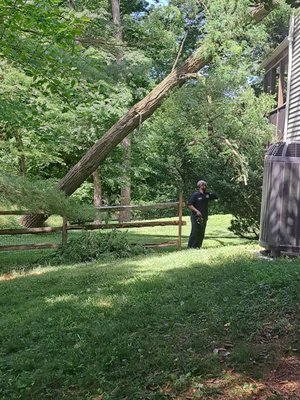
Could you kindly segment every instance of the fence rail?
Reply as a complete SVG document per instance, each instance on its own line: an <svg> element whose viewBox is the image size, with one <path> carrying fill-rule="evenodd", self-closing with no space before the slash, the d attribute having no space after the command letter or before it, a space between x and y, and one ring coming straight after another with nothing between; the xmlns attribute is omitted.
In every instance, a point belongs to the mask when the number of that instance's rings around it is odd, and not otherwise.
<svg viewBox="0 0 300 400"><path fill-rule="evenodd" d="M12 210L6 211L0 210L0 215L24 215L33 214L33 212L28 210ZM43 213L39 212L41 213L34 213L38 215L43 215Z"/></svg>
<svg viewBox="0 0 300 400"><path fill-rule="evenodd" d="M10 229L4 229L0 230L0 235L15 235L34 234L42 234L56 232L62 231L62 227L40 227L42 228L38 228Z"/></svg>
<svg viewBox="0 0 300 400"><path fill-rule="evenodd" d="M179 225L179 221L148 221L150 222L144 221L146 222L128 222L113 224L95 224L69 225L66 230L91 230L104 229L125 228L135 228L144 227L165 226L174 226Z"/></svg>
<svg viewBox="0 0 300 400"><path fill-rule="evenodd" d="M152 204L142 205L120 206L109 206L95 207L95 210L100 213L103 212L117 211L134 210L143 210L162 209L177 208L179 203L180 202L170 202L168 203L162 203ZM0 215L28 215L33 214L33 213L33 211L27 210L16 210L6 211L0 210ZM43 215L42 211L39 213L35 213L34 214L39 214Z"/></svg>
<svg viewBox="0 0 300 400"><path fill-rule="evenodd" d="M0 251L14 251L29 250L48 249L55 249L59 247L59 244L57 244L53 243L53 244L48 243L40 244L42 243L36 244L37 243L33 244L15 245L8 245L0 246Z"/></svg>
<svg viewBox="0 0 300 400"><path fill-rule="evenodd" d="M144 244L145 247L164 247L176 244L179 251L181 247L182 225L187 224L182 219L183 198L182 193L180 193L178 202L160 203L156 204L144 205L118 206L107 206L95 208L96 212L120 211L129 210L148 210L161 209L178 208L178 220L174 221L146 221L105 224L78 224L68 225L67 217L63 216L63 225L59 227L24 228L16 229L4 229L0 230L0 235L15 235L38 234L43 234L57 232L61 232L61 244L63 245L67 244L68 236L68 231L75 230L90 230L105 229L128 228L153 227L158 226L178 226L178 241L173 241L165 242L158 244ZM57 248L59 244L42 243L38 244L2 245L0 247L0 251L30 250L35 249ZM33 212L28 210L14 210L8 211L0 210L0 215L24 215L33 214Z"/></svg>
<svg viewBox="0 0 300 400"><path fill-rule="evenodd" d="M144 205L140 205L122 206L110 206L96 207L95 209L99 212L115 211L136 210L143 210L160 209L177 208L179 203L180 202L171 202L167 203L161 203Z"/></svg>

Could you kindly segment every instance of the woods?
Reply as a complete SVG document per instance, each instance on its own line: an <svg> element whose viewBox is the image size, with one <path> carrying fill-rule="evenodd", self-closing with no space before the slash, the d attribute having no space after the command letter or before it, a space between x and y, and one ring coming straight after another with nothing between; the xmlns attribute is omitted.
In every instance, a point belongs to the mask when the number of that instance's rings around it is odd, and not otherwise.
<svg viewBox="0 0 300 400"><path fill-rule="evenodd" d="M92 186L94 181L96 202L129 204L131 199L149 201L153 198L171 200L170 189L176 192L194 185L192 176L208 174L205 169L212 171L212 164L216 162L220 166L223 162L234 170L231 177L210 173L213 186L228 178L233 197L228 204L239 197L237 191L247 192L249 176L260 175L250 167L249 155L254 148L268 142L272 131L266 120L268 106L273 101L261 95L259 64L270 47L276 46L286 31L277 32L275 25L280 21L286 28L290 9L284 2L271 1L261 2L186 2L177 1L155 5L139 2L119 6L118 2L103 1L98 4L92 2L88 7L81 2L61 4L58 9L53 2L48 4L52 18L50 26L41 23L41 15L26 4L12 6L7 3L1 12L5 27L2 36L4 61L1 67L3 76L1 108L1 158L4 171L32 178L52 179L57 182L57 187L68 196L77 191L79 198L93 202ZM152 163L151 170L147 161L153 159L153 151L149 146L147 155L141 144L156 146L160 141L159 132L154 132L151 126L158 126L157 119L150 118L167 97L165 116L156 117L168 120L169 108L177 107L178 89L186 83L185 98L200 93L197 104L191 104L199 125L192 124L193 117L188 122L192 134L177 134L188 162L179 159L173 174L165 174L165 181L159 183L168 190L166 194L158 188L149 196L140 196L139 187L144 181L165 173ZM218 121L221 115L225 116L237 105L239 97L243 97L244 104L235 112L246 115L250 109L245 105L249 100L253 107L263 106L259 121L260 137L259 141L248 138L242 151L239 138L232 136L234 129L221 127ZM257 230L258 210L257 205L248 219L240 210L235 216L250 223L250 230ZM25 226L39 226L43 221L40 216L26 217ZM198 163L195 149L210 154L205 163L193 168ZM173 115L175 131L185 113L182 101L181 114ZM19 46L16 35L27 41L27 46ZM128 135L133 132L132 145L129 150ZM274 7L277 11L261 23ZM224 201L223 211L232 213ZM116 146L126 138L123 148ZM259 99L253 103L252 92ZM227 15L221 22L219 15ZM213 154L219 154L217 161ZM196 145L193 151L191 142Z"/></svg>
<svg viewBox="0 0 300 400"><path fill-rule="evenodd" d="M85 155L70 171L59 183L59 188L69 195L73 193L77 188L97 167L108 155L114 147L140 124L152 115L154 111L158 108L163 100L172 89L185 83L187 79L197 78L197 74L209 61L209 52L203 44L203 48L201 47L191 56L185 61L183 65L174 69L153 91L137 104L108 131ZM259 21L266 13L265 9L258 5L257 9L252 10L252 17ZM209 44L214 46L214 42Z"/></svg>

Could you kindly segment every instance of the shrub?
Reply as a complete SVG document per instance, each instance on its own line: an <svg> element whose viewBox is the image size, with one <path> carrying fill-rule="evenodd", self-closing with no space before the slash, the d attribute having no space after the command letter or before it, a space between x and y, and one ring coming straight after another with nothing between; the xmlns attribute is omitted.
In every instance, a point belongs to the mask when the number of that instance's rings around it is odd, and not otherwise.
<svg viewBox="0 0 300 400"><path fill-rule="evenodd" d="M122 258L140 254L145 254L146 250L143 246L130 244L127 234L127 232L121 232L113 229L110 233L96 232L83 232L75 238L71 238L67 244L59 247L55 253L46 260L52 262L85 262L94 260L105 257L116 258Z"/></svg>
<svg viewBox="0 0 300 400"><path fill-rule="evenodd" d="M256 219L250 216L249 217L245 216L236 216L231 220L231 224L229 228L230 232L231 231L240 237L248 239L253 239L257 240L259 237L259 223L258 219Z"/></svg>
<svg viewBox="0 0 300 400"><path fill-rule="evenodd" d="M0 216L0 225L1 229L16 229L23 228L21 224L20 226L19 219L21 217L8 215L9 216Z"/></svg>

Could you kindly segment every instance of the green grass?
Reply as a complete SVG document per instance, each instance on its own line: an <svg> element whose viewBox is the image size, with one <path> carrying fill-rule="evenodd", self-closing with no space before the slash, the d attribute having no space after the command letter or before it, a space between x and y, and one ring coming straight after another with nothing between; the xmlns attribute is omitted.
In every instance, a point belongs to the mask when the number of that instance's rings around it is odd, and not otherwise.
<svg viewBox="0 0 300 400"><path fill-rule="evenodd" d="M187 399L238 398L251 399L257 382L273 370L281 358L291 354L296 355L299 347L300 264L298 260L283 259L271 261L257 259L253 254L254 243L243 244L236 238L223 238L230 235L226 229L227 217L217 216L210 219L207 237L219 235L217 239L205 239L205 249L165 252L116 261L102 261L86 264L36 267L25 273L13 273L14 279L0 281L0 398L4 400L27 399L105 400ZM171 227L159 229L164 238L175 234ZM148 241L151 232L142 232ZM184 229L186 242L189 228ZM210 384L213 377L218 383ZM235 370L236 378L229 372ZM227 397L229 388L232 397Z"/></svg>
<svg viewBox="0 0 300 400"><path fill-rule="evenodd" d="M203 248L213 248L221 246L235 245L249 242L246 240L242 240L236 237L228 229L230 221L230 215L215 215L210 217L207 229L206 237ZM29 251L0 252L0 273L6 273L13 270L17 271L28 270L37 264L39 260L52 253L52 250L31 250ZM139 244L150 243L159 243L167 241L177 240L178 234L178 227L174 226L160 226L162 227L138 228L128 229L128 234L131 242ZM61 243L61 233L49 233L51 234L33 235L0 236L0 244L5 245L43 243ZM188 217L183 218L188 224L182 228L182 247L186 248L190 230L190 222ZM60 226L61 222L58 217L50 217L48 221L48 225L53 226ZM176 250L176 246L168 248L163 248L157 251L164 253ZM68 237L71 238L79 234L79 231L70 231Z"/></svg>

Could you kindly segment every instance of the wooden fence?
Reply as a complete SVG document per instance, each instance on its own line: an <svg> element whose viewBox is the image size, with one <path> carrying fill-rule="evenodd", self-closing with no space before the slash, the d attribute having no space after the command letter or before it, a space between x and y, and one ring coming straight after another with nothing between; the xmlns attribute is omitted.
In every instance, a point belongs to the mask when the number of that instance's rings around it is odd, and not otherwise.
<svg viewBox="0 0 300 400"><path fill-rule="evenodd" d="M0 235L15 235L38 234L44 234L56 232L61 232L61 244L66 244L68 240L68 231L73 230L90 230L105 229L128 228L153 227L156 226L178 226L178 239L175 241L171 241L158 244L145 244L144 247L162 247L166 246L177 245L177 249L181 250L182 234L182 226L186 224L182 219L183 199L182 193L180 193L178 202L163 203L148 205L116 206L108 206L96 208L97 212L119 212L127 209L134 210L150 210L176 208L178 209L178 219L170 221L137 221L120 223L102 224L68 224L67 218L63 216L63 222L62 226L56 227L27 228L13 229L4 229L0 230ZM0 245L0 251L6 251L27 250L57 248L60 244L46 243L37 243L33 244ZM0 211L0 215L25 215L32 214L32 211Z"/></svg>

